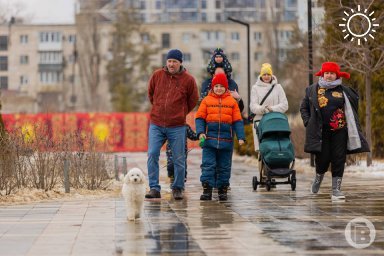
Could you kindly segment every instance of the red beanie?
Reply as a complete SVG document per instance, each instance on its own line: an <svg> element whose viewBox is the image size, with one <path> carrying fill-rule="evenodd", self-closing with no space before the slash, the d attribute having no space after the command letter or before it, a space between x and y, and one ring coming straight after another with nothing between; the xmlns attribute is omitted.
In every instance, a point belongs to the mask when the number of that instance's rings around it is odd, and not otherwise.
<svg viewBox="0 0 384 256"><path fill-rule="evenodd" d="M216 84L220 84L224 86L227 90L228 88L228 82L227 77L225 73L218 73L220 74L216 74L213 78L211 83L211 87L213 90L213 88Z"/></svg>
<svg viewBox="0 0 384 256"><path fill-rule="evenodd" d="M351 78L350 77L350 74L346 72L342 72L340 71L340 67L337 63L333 62L324 62L320 71L315 74L317 76L323 76L325 72L332 72L336 74L339 79L339 77L343 77L347 79Z"/></svg>

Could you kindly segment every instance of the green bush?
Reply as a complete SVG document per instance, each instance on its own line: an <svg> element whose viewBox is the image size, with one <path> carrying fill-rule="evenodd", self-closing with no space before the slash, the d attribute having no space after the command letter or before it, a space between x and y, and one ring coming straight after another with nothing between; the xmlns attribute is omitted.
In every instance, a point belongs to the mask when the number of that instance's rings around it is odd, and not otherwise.
<svg viewBox="0 0 384 256"><path fill-rule="evenodd" d="M245 134L246 138L244 145L240 146L239 145L237 140L235 140L235 143L234 148L236 153L240 155L254 156L256 157L257 155L254 149L254 144L252 128L252 124L246 124L248 125L244 125Z"/></svg>

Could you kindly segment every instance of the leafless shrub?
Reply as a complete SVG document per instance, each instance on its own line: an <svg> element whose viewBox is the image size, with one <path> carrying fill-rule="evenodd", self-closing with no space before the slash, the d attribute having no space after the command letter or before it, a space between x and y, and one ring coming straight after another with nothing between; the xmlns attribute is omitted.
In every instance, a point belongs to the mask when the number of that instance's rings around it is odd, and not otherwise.
<svg viewBox="0 0 384 256"><path fill-rule="evenodd" d="M60 170L59 166L61 162L61 152L57 152L57 146L53 141L50 135L48 127L43 126L35 125L33 131L34 132L28 131L28 133L24 133L24 140L28 143L30 148L33 150L33 154L29 157L27 159L28 166L30 170L32 186L38 189L42 189L46 191L53 189L57 184L59 180Z"/></svg>
<svg viewBox="0 0 384 256"><path fill-rule="evenodd" d="M47 191L63 185L64 179L64 161L68 161L69 165L70 185L75 188L84 188L92 190L101 189L106 189L110 184L112 172L108 172L109 167L107 163L109 157L102 150L104 144L95 140L93 136L86 136L83 134L72 133L64 136L60 139L53 140L47 127L36 124L28 129L24 129L14 130L0 139L0 145L2 149L2 154L0 154L0 195L9 195L17 192L18 189L27 188L35 188Z"/></svg>
<svg viewBox="0 0 384 256"><path fill-rule="evenodd" d="M2 151L0 155L0 195L8 195L15 191L16 187L16 181L14 173L14 156L12 148L8 137L5 136L0 138L0 144Z"/></svg>
<svg viewBox="0 0 384 256"><path fill-rule="evenodd" d="M109 185L111 178L107 168L107 156L105 153L99 152L101 148L105 147L104 143L96 141L92 135L87 136L79 133L75 133L66 137L66 143L63 143L67 149L62 160L63 162L65 160L69 162L69 169L70 185L75 188L84 188L92 190L99 189L106 189ZM72 150L68 149L72 148Z"/></svg>

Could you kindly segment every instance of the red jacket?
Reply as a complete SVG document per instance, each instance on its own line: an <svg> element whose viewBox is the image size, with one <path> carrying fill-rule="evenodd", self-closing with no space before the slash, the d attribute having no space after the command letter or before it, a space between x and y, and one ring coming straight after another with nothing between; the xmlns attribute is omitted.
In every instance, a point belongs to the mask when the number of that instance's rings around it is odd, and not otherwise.
<svg viewBox="0 0 384 256"><path fill-rule="evenodd" d="M175 74L170 74L165 67L155 71L150 79L148 87L148 96L152 106L150 114L150 121L154 124L163 127L173 127L185 125L187 114L195 107L198 100L198 89L195 80L184 68L179 72Z"/></svg>

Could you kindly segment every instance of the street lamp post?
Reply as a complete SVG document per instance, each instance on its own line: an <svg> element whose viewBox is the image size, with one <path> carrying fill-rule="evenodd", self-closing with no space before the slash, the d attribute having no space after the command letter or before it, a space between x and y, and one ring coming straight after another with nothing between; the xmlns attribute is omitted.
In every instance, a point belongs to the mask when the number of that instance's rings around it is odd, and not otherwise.
<svg viewBox="0 0 384 256"><path fill-rule="evenodd" d="M250 76L250 38L250 24L233 18L232 17L228 17L228 20L235 22L240 24L246 26L247 30L247 66L248 64L247 73L247 87L248 93L247 91L248 101L247 100L248 107L248 116L249 116L251 112L250 109L250 96L251 92L250 85L251 81Z"/></svg>
<svg viewBox="0 0 384 256"><path fill-rule="evenodd" d="M313 83L313 57L312 38L312 2L311 0L307 0L308 24L308 68L309 72L308 73L308 77L309 85L312 85ZM310 157L310 166L314 167L315 165L315 161L314 154L311 154Z"/></svg>

